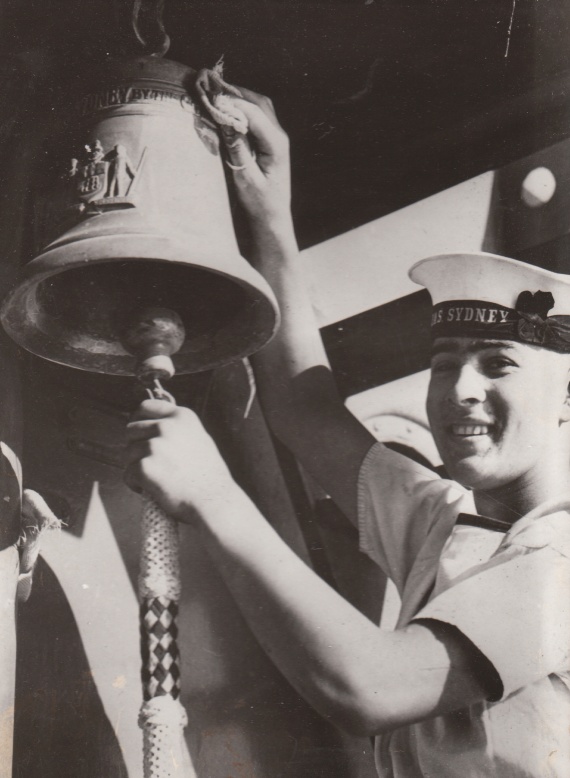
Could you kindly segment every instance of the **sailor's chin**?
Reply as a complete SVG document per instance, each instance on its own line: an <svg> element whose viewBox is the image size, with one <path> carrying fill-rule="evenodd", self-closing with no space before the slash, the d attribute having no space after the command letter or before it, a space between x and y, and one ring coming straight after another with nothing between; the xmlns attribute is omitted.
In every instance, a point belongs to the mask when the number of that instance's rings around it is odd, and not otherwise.
<svg viewBox="0 0 570 778"><path fill-rule="evenodd" d="M498 484L498 475L497 468L493 466L489 460L481 456L473 455L452 458L446 468L450 477L466 488L483 490L496 488Z"/></svg>

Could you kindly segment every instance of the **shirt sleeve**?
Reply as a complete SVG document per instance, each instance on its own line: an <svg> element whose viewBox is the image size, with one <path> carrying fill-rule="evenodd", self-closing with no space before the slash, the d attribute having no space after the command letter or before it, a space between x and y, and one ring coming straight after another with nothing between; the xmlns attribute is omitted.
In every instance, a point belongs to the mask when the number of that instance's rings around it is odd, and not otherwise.
<svg viewBox="0 0 570 778"><path fill-rule="evenodd" d="M521 688L554 673L567 672L570 666L570 558L553 547L529 548L511 546L494 556L490 561L471 570L449 589L436 597L416 615L416 619L435 619L455 626L474 644L493 665L501 680L503 688L500 700Z"/></svg>
<svg viewBox="0 0 570 778"><path fill-rule="evenodd" d="M361 466L358 484L358 512L360 549L374 560L393 581L401 594L412 566L428 534L437 522L448 522L450 532L467 492L452 481L441 479L436 473L414 461L377 443L370 449Z"/></svg>

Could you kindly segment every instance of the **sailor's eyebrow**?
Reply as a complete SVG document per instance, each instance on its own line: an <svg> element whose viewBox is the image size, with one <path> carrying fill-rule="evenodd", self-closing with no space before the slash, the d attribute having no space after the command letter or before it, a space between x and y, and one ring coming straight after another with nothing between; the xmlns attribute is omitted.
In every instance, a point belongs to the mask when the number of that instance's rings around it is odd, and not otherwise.
<svg viewBox="0 0 570 778"><path fill-rule="evenodd" d="M505 350L513 350L515 346L512 341L494 340L487 339L483 340L475 339L466 345L460 342L456 339L438 339L433 345L431 353L432 357L440 353L458 353L462 351L471 353L487 349L495 349L499 348Z"/></svg>

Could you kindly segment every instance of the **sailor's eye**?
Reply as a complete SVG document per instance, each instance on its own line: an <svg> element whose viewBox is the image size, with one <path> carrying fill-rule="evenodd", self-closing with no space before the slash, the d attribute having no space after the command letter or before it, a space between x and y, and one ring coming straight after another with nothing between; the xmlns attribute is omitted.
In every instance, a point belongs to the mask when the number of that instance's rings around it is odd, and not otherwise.
<svg viewBox="0 0 570 778"><path fill-rule="evenodd" d="M432 372L437 373L443 373L451 371L456 369L456 363L453 359L438 358L433 361L431 367Z"/></svg>
<svg viewBox="0 0 570 778"><path fill-rule="evenodd" d="M500 356L501 357L493 357L487 360L486 367L491 370L498 371L510 368L516 366L515 362L509 358Z"/></svg>

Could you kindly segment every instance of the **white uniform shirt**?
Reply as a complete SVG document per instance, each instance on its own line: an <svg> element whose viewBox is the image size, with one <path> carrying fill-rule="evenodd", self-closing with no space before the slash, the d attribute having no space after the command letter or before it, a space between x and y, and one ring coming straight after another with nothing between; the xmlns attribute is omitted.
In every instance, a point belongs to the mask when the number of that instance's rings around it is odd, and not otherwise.
<svg viewBox="0 0 570 778"><path fill-rule="evenodd" d="M471 493L452 481L441 479L433 472L377 443L364 459L359 478L359 525L361 549L377 563L396 584L403 602L397 627L407 626L414 618L431 618L454 625L490 660L503 683L501 700L485 702L399 729L376 740L377 771L384 778L569 778L570 767L570 503L544 504L516 522L506 534L476 527L454 525L459 512L475 513Z"/></svg>

